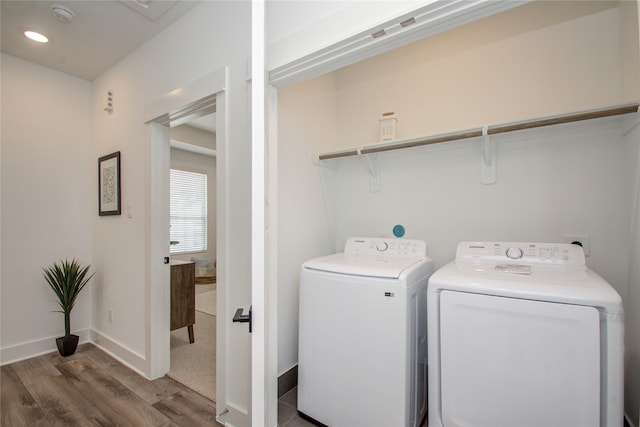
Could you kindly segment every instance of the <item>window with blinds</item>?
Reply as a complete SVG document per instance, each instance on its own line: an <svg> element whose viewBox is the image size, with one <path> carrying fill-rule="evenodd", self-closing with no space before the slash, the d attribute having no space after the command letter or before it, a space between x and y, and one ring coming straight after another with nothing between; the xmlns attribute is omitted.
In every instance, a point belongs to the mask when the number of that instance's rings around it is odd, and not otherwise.
<svg viewBox="0 0 640 427"><path fill-rule="evenodd" d="M175 254L179 253L202 252L207 251L207 175L175 169L170 169L170 253Z"/></svg>

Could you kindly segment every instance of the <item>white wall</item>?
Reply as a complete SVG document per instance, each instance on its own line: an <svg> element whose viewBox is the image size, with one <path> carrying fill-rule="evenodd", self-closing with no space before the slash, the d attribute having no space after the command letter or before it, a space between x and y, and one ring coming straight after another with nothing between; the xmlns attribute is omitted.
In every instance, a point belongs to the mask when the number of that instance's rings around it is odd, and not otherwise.
<svg viewBox="0 0 640 427"><path fill-rule="evenodd" d="M295 186L280 184L281 199L294 200L310 190L318 197L326 190L329 200L325 218L335 223L335 248L339 250L350 235L391 235L393 225L400 223L406 226L408 238L426 239L437 267L453 259L456 244L462 240L561 241L565 233L589 233L592 253L587 264L609 280L622 295L626 296L628 260L616 254L629 243L630 190L619 119L611 119L497 136L497 184L485 186L480 183L480 141L464 141L379 155L380 192L371 192L367 166L361 157L324 163L337 171L315 166L309 158L305 166L284 164L288 161L303 161L307 152L346 148L376 142L379 116L385 111L395 111L399 117L398 138L413 137L620 103L636 98L622 90L621 15L615 3L569 2L536 2L459 28L335 72L333 77L324 76L324 84L334 80L336 121L310 109L318 95L317 89L303 94L313 83L280 90L279 111L293 111L309 127L287 135L294 121L280 118L279 137L281 152L297 144L307 147L295 149L306 154L289 159L280 153L280 170L289 169L288 181L296 181ZM295 300L299 263L280 264L280 300ZM280 239L291 242L299 251L310 244L308 240L296 241L294 234L327 221L318 212L306 222L300 220L290 233L282 223ZM294 364L294 328L280 327L280 352L290 356L280 358L279 372L284 372ZM329 130L335 126L336 138L314 139L326 121ZM310 169L331 176L319 190ZM280 306L280 311L296 312L296 308ZM316 246L318 254L327 248Z"/></svg>
<svg viewBox="0 0 640 427"><path fill-rule="evenodd" d="M104 272L93 312L93 326L102 344L142 372L147 372L148 297L147 280L149 260L146 255L148 205L149 171L147 142L145 135L144 112L147 105L174 89L228 65L229 76L228 85L228 168L231 172L229 183L232 192L227 209L234 214L229 217L229 231L232 239L227 256L229 260L229 276L238 284L250 284L250 259L247 255L250 247L250 147L248 103L247 65L250 49L250 2L202 2L180 20L94 81L94 154L98 155L117 150L122 150L122 183L123 207L131 206L132 217L122 216L96 219L93 224L94 240L94 259ZM108 88L114 91L114 112L110 115L101 111L100 98ZM230 302L244 307L251 296L247 294L243 296L246 300ZM109 309L113 309L114 319L110 324L107 315Z"/></svg>
<svg viewBox="0 0 640 427"><path fill-rule="evenodd" d="M534 2L429 38L337 71L338 105L338 130L337 149L378 142L378 120L383 112L394 111L398 118L397 135L399 139L459 130L468 128L604 106L623 101L621 74L620 14L614 3L582 2Z"/></svg>
<svg viewBox="0 0 640 427"><path fill-rule="evenodd" d="M531 131L496 138L498 176L495 185L480 184L480 156L479 141L450 143L443 146L409 150L379 157L380 192L369 192L369 175L357 158L355 162L344 162L337 173L336 200L338 224L337 239L341 245L349 235L378 235L391 236L394 224L403 224L407 231L406 237L426 240L437 268L453 259L457 242L465 240L487 240L553 242L562 241L565 233L589 234L591 244L591 254L586 263L612 283L622 296L626 294L628 260L618 254L619 247L626 247L628 240L629 201L627 196L629 188L624 167L625 155L617 121L567 126L560 129Z"/></svg>
<svg viewBox="0 0 640 427"><path fill-rule="evenodd" d="M332 223L333 219L328 213L335 210L329 197L323 190L328 186L332 187L331 174L320 167L313 167L312 163L324 141L335 139L336 121L335 107L336 97L334 75L330 74L279 92L278 126L279 132L278 157L279 161L278 172L279 191L278 210L278 221L281 232L278 237L278 337L278 374L280 375L298 363L298 282L300 265L306 260L330 253L335 252L334 240L335 228Z"/></svg>
<svg viewBox="0 0 640 427"><path fill-rule="evenodd" d="M91 255L92 236L91 227L92 219L97 216L96 178L97 174L97 157L93 156L91 134L91 83L2 53L1 61L2 113L1 182L2 205L1 226L2 230L1 287L1 362L5 363L56 349L55 338L64 334L64 321L54 295L43 280L42 269L57 260L74 257L86 264L93 264L91 271L100 271L102 266L94 264ZM91 325L91 292L96 283L95 278L82 293L71 315L72 332L81 335L81 341L88 339Z"/></svg>
<svg viewBox="0 0 640 427"><path fill-rule="evenodd" d="M540 2L526 5L436 36L336 72L338 128L338 148L376 142L379 116L386 111L395 111L398 117L398 138L414 137L563 112L577 111L626 101L621 86L620 11L609 5L586 3L568 7L566 3ZM384 207L410 204L421 216L408 215L430 245L439 265L452 257L456 239L503 239L557 241L566 233L588 233L592 238L591 265L614 282L623 296L626 292L625 261L611 255L610 245L627 240L627 228L601 228L602 221L626 224L629 202L616 188L628 188L617 166L624 157L619 144L611 146L603 143L616 135L603 134L590 145L587 141L574 147L554 142L556 133L570 142L575 132L565 126L562 130L547 130L494 137L498 148L498 183L491 187L479 183L479 141L458 143L414 151L407 155L397 153L381 157L380 172L382 189L379 194L368 193L368 185L356 184L348 190L349 179L362 179L363 168L350 164L340 169L338 193L339 218L343 221L338 230L339 242L368 224L376 234L389 234L394 223L401 222L405 214ZM362 208L382 210L380 214L361 218ZM582 140L585 125L580 125L575 135ZM439 227L442 220L455 229L446 231ZM436 212L438 206L446 206L446 214ZM595 136L599 130L589 128L588 136ZM575 191L581 188L591 188L590 192Z"/></svg>

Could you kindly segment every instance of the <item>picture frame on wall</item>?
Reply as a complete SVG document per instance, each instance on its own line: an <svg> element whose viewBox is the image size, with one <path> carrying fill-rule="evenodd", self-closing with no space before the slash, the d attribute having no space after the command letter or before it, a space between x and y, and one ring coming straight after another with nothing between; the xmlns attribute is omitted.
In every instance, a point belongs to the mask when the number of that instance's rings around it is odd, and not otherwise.
<svg viewBox="0 0 640 427"><path fill-rule="evenodd" d="M121 215L121 196L120 163L120 151L119 151L98 158L98 169L99 175L98 179L99 193L99 216L116 215Z"/></svg>

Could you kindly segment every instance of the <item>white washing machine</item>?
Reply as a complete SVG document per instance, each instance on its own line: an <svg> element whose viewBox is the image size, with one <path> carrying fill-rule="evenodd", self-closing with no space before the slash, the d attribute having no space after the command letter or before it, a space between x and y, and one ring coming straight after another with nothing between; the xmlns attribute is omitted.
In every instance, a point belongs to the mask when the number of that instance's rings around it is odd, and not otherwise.
<svg viewBox="0 0 640 427"><path fill-rule="evenodd" d="M430 276L428 291L429 367L429 427L584 427L595 426L621 427L623 422L623 310L620 296L606 281L586 266L582 247L568 244L506 243L502 242L463 242L458 245L456 259Z"/></svg>
<svg viewBox="0 0 640 427"><path fill-rule="evenodd" d="M343 252L305 262L301 268L300 283L298 392L298 411L304 415L330 427L389 427L418 426L426 413L427 369L426 293L428 277L434 272L433 262L427 255L426 242L416 240L373 238L349 238Z"/></svg>

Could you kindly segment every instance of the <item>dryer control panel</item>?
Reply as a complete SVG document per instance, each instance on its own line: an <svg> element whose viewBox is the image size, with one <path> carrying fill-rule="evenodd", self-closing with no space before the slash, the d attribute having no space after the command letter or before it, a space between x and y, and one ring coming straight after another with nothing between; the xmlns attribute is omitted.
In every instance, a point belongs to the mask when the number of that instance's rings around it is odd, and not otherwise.
<svg viewBox="0 0 640 427"><path fill-rule="evenodd" d="M419 240L399 239L377 238L360 238L350 237L345 244L344 254L350 256L356 256L377 257L382 256L399 258L403 257L418 258L427 256L427 249L426 242Z"/></svg>
<svg viewBox="0 0 640 427"><path fill-rule="evenodd" d="M514 262L520 264L548 264L574 266L585 266L585 258L583 248L577 245L565 243L541 243L519 242L462 242L458 244L456 255L456 260L470 260L504 262Z"/></svg>

